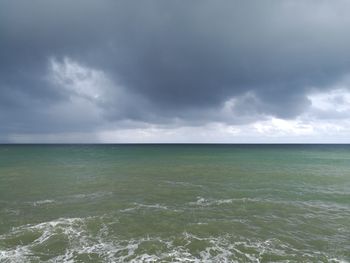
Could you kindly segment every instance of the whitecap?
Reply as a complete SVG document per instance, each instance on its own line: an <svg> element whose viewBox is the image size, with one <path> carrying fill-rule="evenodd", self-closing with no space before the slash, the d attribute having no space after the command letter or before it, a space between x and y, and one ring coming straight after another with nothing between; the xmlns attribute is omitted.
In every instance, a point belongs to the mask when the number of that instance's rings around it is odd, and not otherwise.
<svg viewBox="0 0 350 263"><path fill-rule="evenodd" d="M252 201L252 199L246 198L240 198L222 199L206 199L202 197L197 197L197 201L188 203L193 206L193 205L202 206L210 206L217 205L230 204L234 202L241 202Z"/></svg>
<svg viewBox="0 0 350 263"><path fill-rule="evenodd" d="M55 203L57 201L50 199L44 199L46 200L41 200L35 201L30 204L33 206L37 206L49 204Z"/></svg>
<svg viewBox="0 0 350 263"><path fill-rule="evenodd" d="M162 210L166 210L170 209L166 206L159 204L147 204L137 203L133 203L134 206L132 207L127 208L119 210L121 212L128 212L140 209L150 209Z"/></svg>
<svg viewBox="0 0 350 263"><path fill-rule="evenodd" d="M93 193L89 193L87 194L85 193L81 194L77 194L69 196L67 197L70 199L98 199L106 197L112 196L113 193L111 192L97 192Z"/></svg>
<svg viewBox="0 0 350 263"><path fill-rule="evenodd" d="M63 234L68 238L69 243L63 253L51 257L47 262L77 262L80 255L96 255L104 262L176 262L261 262L265 255L278 255L282 261L304 261L309 262L321 260L340 263L347 262L319 252L307 250L301 251L294 248L289 244L276 239L258 240L250 240L246 238L227 235L219 236L201 236L188 232L180 233L176 236L165 237L138 237L127 239L122 239L114 234L110 235L106 218L102 221L100 217L88 217L86 218L62 218L37 224L25 225L14 228L8 233L0 236L0 240L9 239L26 231L39 231L39 237L29 244L20 244L11 248L0 248L0 262L21 262L42 261L40 255L35 252L35 246L39 244L45 244L50 238L58 233ZM98 232L89 232L87 225L91 220L101 220ZM151 253L144 249L146 242L151 242L160 249ZM199 242L201 248L196 253L191 249L191 245Z"/></svg>

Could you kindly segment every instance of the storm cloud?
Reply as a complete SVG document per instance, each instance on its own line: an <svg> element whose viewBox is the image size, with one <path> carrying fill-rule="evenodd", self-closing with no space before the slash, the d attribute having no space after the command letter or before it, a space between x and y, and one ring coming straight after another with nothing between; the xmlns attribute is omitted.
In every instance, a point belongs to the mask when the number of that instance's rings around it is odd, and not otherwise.
<svg viewBox="0 0 350 263"><path fill-rule="evenodd" d="M47 1L41 0L27 1L5 0L0 2L0 134L2 141L10 141L14 134L93 133L116 129L141 130L147 127L174 131L186 127L207 127L211 125L242 127L273 119L313 123L321 119L336 120L350 118L349 110L337 111L336 104L346 105L348 101L334 96L348 92L348 75L350 71L350 3L344 0L266 1L110 1L76 0ZM316 95L312 100L312 94L331 94L331 109L317 109L317 98L328 95Z"/></svg>

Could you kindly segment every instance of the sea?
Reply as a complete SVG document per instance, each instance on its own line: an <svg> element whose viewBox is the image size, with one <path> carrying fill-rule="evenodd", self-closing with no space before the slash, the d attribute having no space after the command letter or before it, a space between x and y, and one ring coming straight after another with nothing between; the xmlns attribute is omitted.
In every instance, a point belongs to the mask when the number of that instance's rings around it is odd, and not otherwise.
<svg viewBox="0 0 350 263"><path fill-rule="evenodd" d="M80 145L0 145L0 262L197 262L350 262L350 145L251 144L131 144Z"/></svg>

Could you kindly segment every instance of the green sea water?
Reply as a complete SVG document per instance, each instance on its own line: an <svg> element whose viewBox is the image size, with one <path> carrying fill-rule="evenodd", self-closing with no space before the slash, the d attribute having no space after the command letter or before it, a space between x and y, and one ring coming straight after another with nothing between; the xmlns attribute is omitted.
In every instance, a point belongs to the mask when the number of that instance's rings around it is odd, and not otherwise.
<svg viewBox="0 0 350 263"><path fill-rule="evenodd" d="M350 262L350 146L346 145L1 145L0 150L0 262Z"/></svg>

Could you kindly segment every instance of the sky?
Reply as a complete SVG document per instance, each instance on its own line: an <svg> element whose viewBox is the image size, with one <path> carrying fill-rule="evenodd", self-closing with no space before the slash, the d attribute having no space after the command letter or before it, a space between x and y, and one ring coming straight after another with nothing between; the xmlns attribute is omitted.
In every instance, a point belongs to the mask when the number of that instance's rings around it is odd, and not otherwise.
<svg viewBox="0 0 350 263"><path fill-rule="evenodd" d="M0 142L5 143L350 143L350 1L346 0L226 0L157 1L111 0L0 0Z"/></svg>

